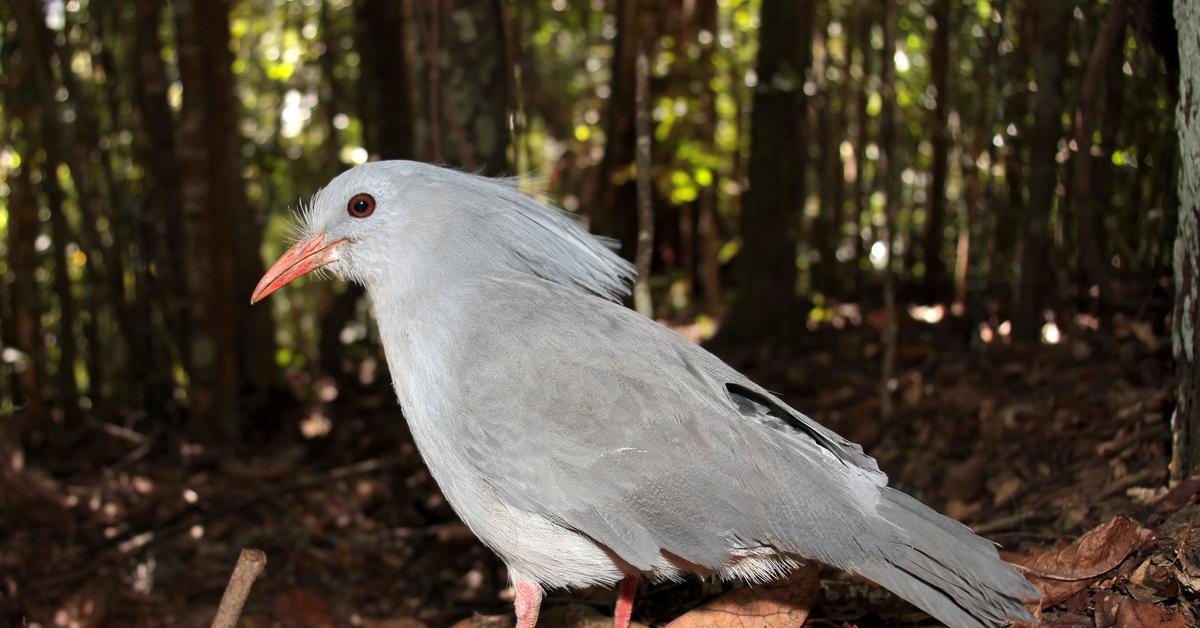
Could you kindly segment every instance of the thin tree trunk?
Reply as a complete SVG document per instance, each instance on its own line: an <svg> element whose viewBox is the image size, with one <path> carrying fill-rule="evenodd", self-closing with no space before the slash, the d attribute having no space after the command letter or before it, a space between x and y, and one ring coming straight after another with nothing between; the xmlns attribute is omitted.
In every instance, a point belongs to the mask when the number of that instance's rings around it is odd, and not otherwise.
<svg viewBox="0 0 1200 628"><path fill-rule="evenodd" d="M594 181L588 184L596 198L584 198L584 204L591 213L591 221L595 231L617 238L623 243L621 254L632 260L635 255L634 243L637 231L636 186L631 176L622 176L635 162L635 67L638 42L653 42L657 40L661 13L659 0L617 0L614 10L617 28L611 64L610 94L605 107L605 151L599 166L593 170Z"/></svg>
<svg viewBox="0 0 1200 628"><path fill-rule="evenodd" d="M839 99L833 113L833 127L836 133L826 184L829 188L830 212L833 226L832 233L832 256L828 261L832 284L829 289L830 295L844 300L848 295L845 289L846 281L846 272L845 265L838 254L846 238L846 214L845 210L846 192L846 162L842 153L842 144L851 137L847 128L849 124L849 113L853 96L853 81L850 76L852 60L850 52L851 46L848 36L844 36L845 45L840 63L836 67L841 81ZM847 21L853 18L849 12L844 12L842 16L843 33L849 33Z"/></svg>
<svg viewBox="0 0 1200 628"><path fill-rule="evenodd" d="M987 24L987 35L980 54L982 62L977 66L979 90L968 159L969 163L964 165L964 176L967 180L967 202L964 211L966 216L960 229L955 272L955 303L959 304L968 315L969 328L973 329L978 317L976 305L981 292L985 291L988 231L988 216L994 209L993 175L990 169L995 162L996 152L992 138L1003 103L1001 93L1004 77L998 48L1003 36L1002 25ZM989 168L987 173L977 165L985 155ZM1002 3L993 10L1003 13ZM978 337L972 334L972 342ZM998 86L993 91L993 82Z"/></svg>
<svg viewBox="0 0 1200 628"><path fill-rule="evenodd" d="M1073 0L1049 0L1038 6L1038 49L1035 60L1037 75L1037 91L1034 107L1034 127L1030 145L1029 199L1023 218L1023 235L1020 274L1020 290L1013 318L1013 335L1016 340L1031 342L1039 338L1042 325L1042 310L1048 272L1047 257L1051 212L1055 202L1058 178L1057 145L1063 133L1061 118L1064 108L1063 85L1068 37L1063 36L1069 25L1071 13L1075 5Z"/></svg>
<svg viewBox="0 0 1200 628"><path fill-rule="evenodd" d="M894 254L896 218L899 206L900 180L900 169L896 152L897 121L894 53L895 49L898 7L893 0L885 0L883 7L884 44L881 50L881 94L879 158L877 164L877 176L883 180L885 188L885 218L882 238L885 248L884 286L883 290L885 318L881 341L882 347L882 356L880 386L882 416L887 419L892 413L892 382L895 377L895 368L898 338L898 320L896 298Z"/></svg>
<svg viewBox="0 0 1200 628"><path fill-rule="evenodd" d="M867 178L867 148L870 138L870 118L868 114L869 91L868 86L872 68L871 31L873 20L873 11L868 4L862 4L859 9L855 33L847 39L860 54L862 76L855 91L854 106L855 133L854 144L855 180L851 192L853 238L852 257L852 276L855 288L855 297L860 301L865 297L862 261L868 257L867 243L863 236L863 221L872 190Z"/></svg>
<svg viewBox="0 0 1200 628"><path fill-rule="evenodd" d="M950 32L953 21L951 0L934 0L933 13L937 26L934 34L930 57L932 85L936 95L936 103L930 123L932 159L927 213L924 226L923 257L925 268L923 295L925 301L930 303L938 301L944 284L945 266L942 258L946 217L946 200L948 172L948 156L951 142L948 119L950 96L949 70L950 60Z"/></svg>
<svg viewBox="0 0 1200 628"><path fill-rule="evenodd" d="M55 336L59 350L59 357L56 373L56 390L57 404L69 420L79 420L79 387L75 370L79 353L76 333L79 317L78 306L69 272L70 256L67 251L68 243L72 241L64 206L65 196L55 172L56 162L49 158L42 163L41 186L50 215L51 253L54 262L53 273L53 286L59 305L59 319ZM43 130L54 123L43 108L41 121ZM47 147L52 143L43 131L42 140Z"/></svg>
<svg viewBox="0 0 1200 628"><path fill-rule="evenodd" d="M699 281L703 297L704 311L711 316L718 316L720 312L720 272L718 255L721 244L719 228L718 205L718 194L721 184L721 174L714 171L712 184L701 189L699 200L698 233ZM714 58L718 44L718 10L717 0L700 0L697 9L697 21L701 30L708 32L711 36L709 43L703 45L701 52L701 79L703 86L700 96L703 115L706 123L702 131L702 141L707 154L716 154L716 130L718 119L716 104L716 94L713 88Z"/></svg>
<svg viewBox="0 0 1200 628"><path fill-rule="evenodd" d="M638 212L638 229L636 255L637 280L634 290L635 309L643 315L653 319L654 311L649 284L654 248L654 221L651 158L650 100L649 60L644 45L639 46L636 65L635 98L637 146L636 153Z"/></svg>
<svg viewBox="0 0 1200 628"><path fill-rule="evenodd" d="M1176 116L1180 150L1178 231L1175 243L1174 264L1176 294L1172 320L1173 348L1178 370L1177 405L1172 420L1173 453L1170 468L1172 477L1177 480L1186 478L1200 470L1200 4L1186 0L1175 0L1174 11L1179 32L1180 74L1180 95Z"/></svg>
<svg viewBox="0 0 1200 628"><path fill-rule="evenodd" d="M1026 86L1029 82L1029 69L1032 65L1036 39L1031 7L1013 2L1010 14L1003 14L1002 29L1006 21L1012 24L1013 52L1000 58L1001 67L1007 68L1008 75L1001 78L1011 86L1005 97L1003 88L998 94L1004 109L1000 121L1004 127L1004 174L1006 202L1001 211L992 212L991 230L994 234L988 265L992 284L1004 283L1011 294L1010 302L1016 303L1020 289L1018 275L1020 259L1019 232L1023 225L1021 218L1026 212L1026 177L1028 170L1027 146L1030 130L1026 120L1029 110L1030 94Z"/></svg>
<svg viewBox="0 0 1200 628"><path fill-rule="evenodd" d="M1096 218L1095 196L1092 190L1094 162L1092 152L1094 131L1097 121L1097 110L1102 103L1100 89L1115 54L1123 52L1124 36L1133 4L1132 0L1116 0L1104 20L1089 57L1076 109L1074 131L1076 146L1074 161L1073 191L1078 243L1081 257L1080 263L1087 279L1087 289L1096 286L1101 306L1113 305L1114 295L1099 240Z"/></svg>
<svg viewBox="0 0 1200 628"><path fill-rule="evenodd" d="M31 423L37 422L44 414L43 395L47 369L41 316L44 306L37 284L38 256L35 245L41 230L38 215L38 204L31 179L32 160L26 160L7 180L9 191L7 202L8 218L6 240L7 260L12 279L10 290L14 347L22 352L24 360L17 376L22 387L14 395L14 402L24 406ZM15 102L18 98L11 89L6 91L5 112L13 118L31 119ZM20 77L6 60L3 70L15 78ZM11 135L15 132L11 125L5 125ZM11 136L9 140L15 142L16 138Z"/></svg>
<svg viewBox="0 0 1200 628"><path fill-rule="evenodd" d="M817 187L818 211L811 224L812 229L807 248L816 250L815 264L810 262L809 276L814 290L828 299L835 286L834 271L836 256L838 228L832 190L838 185L834 170L840 170L840 132L845 123L834 122L842 110L834 104L827 68L833 63L827 34L829 22L833 19L831 3L822 3L817 8L813 26L813 66L811 74L816 85L814 97L809 100L808 122L816 137L817 163L815 180Z"/></svg>

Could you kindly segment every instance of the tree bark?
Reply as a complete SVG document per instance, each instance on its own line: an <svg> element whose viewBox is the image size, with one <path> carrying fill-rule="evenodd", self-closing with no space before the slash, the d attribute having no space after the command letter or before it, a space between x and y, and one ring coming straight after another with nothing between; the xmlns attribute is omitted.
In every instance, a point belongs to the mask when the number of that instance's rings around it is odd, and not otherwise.
<svg viewBox="0 0 1200 628"><path fill-rule="evenodd" d="M950 143L949 120L950 83L948 79L950 60L950 35L952 20L952 0L935 0L932 13L938 27L934 33L930 57L932 85L936 94L936 103L930 123L932 158L927 214L925 218L923 246L923 258L925 269L923 292L924 300L929 303L938 301L944 287L945 277L945 266L942 256L945 238L944 233L946 218L946 199Z"/></svg>
<svg viewBox="0 0 1200 628"><path fill-rule="evenodd" d="M803 207L807 139L805 126L806 100L803 87L811 61L811 43L814 3L789 0L763 0L760 37L751 119L751 151L748 169L750 187L742 219L742 246L736 262L739 282L735 301L721 332L721 343L757 338L773 338L783 343L803 326L795 293L797 272L796 257L800 219Z"/></svg>
<svg viewBox="0 0 1200 628"><path fill-rule="evenodd" d="M405 43L406 23L403 3L396 0L354 0L355 15L356 47L361 57L362 67L359 88L360 112L363 122L364 139L368 152L381 159L411 159L414 154L414 108L408 72L410 61ZM332 70L332 62L325 66L325 60L332 57L336 40L322 32L327 47L322 59L327 72ZM323 24L328 27L332 20L322 7ZM329 76L323 79L332 82L336 78Z"/></svg>
<svg viewBox="0 0 1200 628"><path fill-rule="evenodd" d="M438 47L426 62L439 70L440 81L429 81L431 89L440 87L439 99L445 102L430 114L439 117L441 160L471 170L479 170L490 175L511 174L508 156L510 137L508 121L510 108L509 92L513 70L509 65L501 7L497 0L465 0L443 8L431 18L437 21Z"/></svg>
<svg viewBox="0 0 1200 628"><path fill-rule="evenodd" d="M1172 320L1173 348L1178 370L1177 405L1172 421L1173 453L1170 467L1172 478L1183 479L1200 470L1200 4L1187 0L1176 0L1174 7L1179 36L1180 80L1180 95L1176 116L1180 150L1178 231L1175 243L1174 264L1176 294Z"/></svg>
<svg viewBox="0 0 1200 628"><path fill-rule="evenodd" d="M186 227L183 253L189 263L186 284L191 321L190 342L192 409L192 431L199 437L215 441L236 438L239 432L237 405L239 383L237 314L232 296L237 285L232 211L236 211L223 196L221 170L216 162L223 156L223 140L213 136L237 133L237 128L213 128L213 112L222 82L215 76L213 47L227 48L228 32L225 28L226 5L224 1L196 0L176 0L175 9L180 77L184 91L179 130L178 155L181 174L181 206Z"/></svg>
<svg viewBox="0 0 1200 628"><path fill-rule="evenodd" d="M1034 127L1030 145L1029 197L1024 214L1020 266L1020 290L1013 317L1013 337L1019 341L1032 342L1039 338L1042 325L1042 310L1048 272L1047 259L1051 211L1055 204L1058 169L1056 158L1058 142L1063 133L1061 118L1064 107L1063 84L1066 60L1066 44L1069 38L1065 36L1075 4L1073 0L1048 0L1034 9L1037 13L1038 50L1035 59L1037 90L1034 105Z"/></svg>

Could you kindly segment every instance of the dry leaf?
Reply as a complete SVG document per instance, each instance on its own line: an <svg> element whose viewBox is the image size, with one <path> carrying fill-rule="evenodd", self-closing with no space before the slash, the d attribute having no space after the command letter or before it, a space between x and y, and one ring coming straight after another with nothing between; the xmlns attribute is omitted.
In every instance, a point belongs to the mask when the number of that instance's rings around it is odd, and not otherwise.
<svg viewBox="0 0 1200 628"><path fill-rule="evenodd" d="M1121 604L1117 612L1116 625L1125 628L1186 628L1187 624L1182 615L1169 613L1157 606L1130 598L1126 598Z"/></svg>
<svg viewBox="0 0 1200 628"><path fill-rule="evenodd" d="M1043 608L1059 603L1085 588L1093 581L1119 565L1127 556L1151 538L1152 533L1131 519L1124 517L1117 517L1089 531L1068 546L1016 561L1023 567L1027 577L1042 593L1041 604Z"/></svg>
<svg viewBox="0 0 1200 628"><path fill-rule="evenodd" d="M738 589L722 595L700 607L687 613L668 624L668 628L791 628L803 625L817 600L820 586L819 567L816 563L809 563L801 567L787 579L756 587Z"/></svg>

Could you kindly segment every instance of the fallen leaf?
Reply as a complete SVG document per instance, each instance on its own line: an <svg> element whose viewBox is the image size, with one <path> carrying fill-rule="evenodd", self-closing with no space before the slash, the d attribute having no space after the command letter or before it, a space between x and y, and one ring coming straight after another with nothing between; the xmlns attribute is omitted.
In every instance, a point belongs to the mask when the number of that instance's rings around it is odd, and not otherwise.
<svg viewBox="0 0 1200 628"><path fill-rule="evenodd" d="M1117 617L1120 607L1127 598L1126 596L1110 592L1102 592L1097 594L1094 600L1094 619L1096 628L1111 628L1116 626Z"/></svg>
<svg viewBox="0 0 1200 628"><path fill-rule="evenodd" d="M1085 588L1093 581L1119 565L1127 556L1151 538L1152 533L1131 519L1124 517L1117 517L1085 533L1068 546L1015 561L1023 567L1027 577L1042 594L1041 604L1043 608L1059 603Z"/></svg>
<svg viewBox="0 0 1200 628"><path fill-rule="evenodd" d="M817 601L820 586L819 567L816 563L808 563L795 571L789 578L757 587L737 589L722 595L698 608L687 613L668 624L667 628L792 628L803 624Z"/></svg>
<svg viewBox="0 0 1200 628"><path fill-rule="evenodd" d="M1125 628L1186 628L1187 624L1182 615L1170 613L1157 606L1130 598L1126 598L1121 604L1117 612L1116 625Z"/></svg>

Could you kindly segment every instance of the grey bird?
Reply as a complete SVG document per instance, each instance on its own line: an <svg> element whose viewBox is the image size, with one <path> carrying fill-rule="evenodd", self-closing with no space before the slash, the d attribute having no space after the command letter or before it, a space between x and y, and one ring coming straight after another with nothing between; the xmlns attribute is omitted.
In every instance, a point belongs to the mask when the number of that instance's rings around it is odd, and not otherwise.
<svg viewBox="0 0 1200 628"><path fill-rule="evenodd" d="M1021 601L1038 595L1024 577L999 557L995 545L887 484L887 477L860 447L803 415L699 346L621 305L635 270L612 250L612 243L590 235L568 215L522 193L510 179L492 179L421 163L387 160L358 166L333 179L300 214L300 239L264 276L250 300L255 303L293 279L318 268L364 286L371 299L399 403L430 472L463 522L506 563L516 592L515 609L519 627L534 627L544 589L620 584L614 626L627 627L639 579L674 580L690 574L762 583L813 560L869 578L953 627L985 627L1033 619Z"/></svg>

